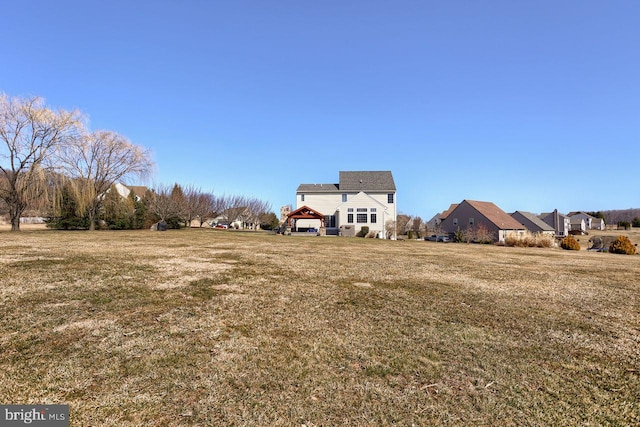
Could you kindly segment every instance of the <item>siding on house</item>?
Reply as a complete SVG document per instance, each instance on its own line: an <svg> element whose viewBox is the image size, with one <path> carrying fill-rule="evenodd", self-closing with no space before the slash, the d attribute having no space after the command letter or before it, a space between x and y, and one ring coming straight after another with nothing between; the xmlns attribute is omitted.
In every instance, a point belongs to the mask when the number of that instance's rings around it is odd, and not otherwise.
<svg viewBox="0 0 640 427"><path fill-rule="evenodd" d="M300 184L296 192L296 209L305 205L321 213L325 216L333 218L334 227L327 227L327 234L337 234L340 225L354 225L357 233L362 226L368 226L371 231L381 232L385 236L385 223L390 220L395 221L397 213L396 186L390 171L340 171L339 176L340 182L336 184ZM367 214L367 222L357 222L357 213ZM318 221L311 222L307 225L304 221L299 221L300 226L317 226ZM353 223L348 222L348 213L353 213ZM371 214L374 214L375 223L371 222ZM357 212L358 208L366 211ZM351 208L354 212L346 212Z"/></svg>
<svg viewBox="0 0 640 427"><path fill-rule="evenodd" d="M455 233L459 229L464 231L470 228L475 230L479 227L485 227L492 236L495 241L503 242L508 231L524 231L525 227L494 204L490 202L463 200L460 204L453 209L441 223L441 227L444 232L451 234Z"/></svg>
<svg viewBox="0 0 640 427"><path fill-rule="evenodd" d="M571 228L570 218L567 216L560 213L556 208L553 212L547 213L542 213L539 217L547 224L554 228L557 237L564 237L568 235Z"/></svg>
<svg viewBox="0 0 640 427"><path fill-rule="evenodd" d="M585 220L585 219L577 217L571 217L570 219L571 227L571 231L584 233L587 229L587 224Z"/></svg>

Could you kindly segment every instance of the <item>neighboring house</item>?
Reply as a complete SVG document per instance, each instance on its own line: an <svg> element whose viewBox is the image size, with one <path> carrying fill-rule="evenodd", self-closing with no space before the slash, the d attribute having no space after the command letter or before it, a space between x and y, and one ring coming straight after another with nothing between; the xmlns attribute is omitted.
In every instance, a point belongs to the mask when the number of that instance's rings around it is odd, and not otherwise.
<svg viewBox="0 0 640 427"><path fill-rule="evenodd" d="M148 187L142 186L127 186L120 183L115 183L114 185L119 194L124 198L128 198L132 190L135 196L136 201L140 201L146 193ZM111 191L109 189L107 192Z"/></svg>
<svg viewBox="0 0 640 427"><path fill-rule="evenodd" d="M397 211L396 204L396 187L391 171L340 171L338 184L301 184L296 191L296 210L306 206L316 212L322 214L324 220L312 219L297 219L296 226L302 228L324 228L327 235L338 235L341 227L348 227L356 233L364 226L369 227L370 232L377 232L383 237L387 237L385 226L387 222L396 220Z"/></svg>
<svg viewBox="0 0 640 427"><path fill-rule="evenodd" d="M571 230L571 223L569 217L560 213L559 213L557 209L550 213L543 213L539 215L539 218L554 229L557 237L566 237Z"/></svg>
<svg viewBox="0 0 640 427"><path fill-rule="evenodd" d="M442 222L448 215L452 211L459 205L457 204L451 204L449 208L446 210L433 216L426 224L428 230L434 231L439 230L439 227Z"/></svg>
<svg viewBox="0 0 640 427"><path fill-rule="evenodd" d="M241 207L229 208L222 212L214 218L211 218L206 221L210 227L222 226L232 229L253 229L257 225L253 223L249 210L243 206Z"/></svg>
<svg viewBox="0 0 640 427"><path fill-rule="evenodd" d="M439 226L441 222L441 213L437 213L429 220L425 223L426 225L427 230L433 231L437 229L438 229Z"/></svg>
<svg viewBox="0 0 640 427"><path fill-rule="evenodd" d="M480 201L464 200L451 211L447 213L446 217L440 225L444 233L452 234L459 230L465 231L470 229L475 231L479 227L483 227L493 236L493 240L497 242L504 242L506 236L509 231L521 232L526 230L525 227L493 203Z"/></svg>
<svg viewBox="0 0 640 427"><path fill-rule="evenodd" d="M537 233L550 234L551 236L555 235L555 229L551 226L546 223L536 215L532 213L520 211L513 212L511 215L514 219L520 223L528 230L533 233Z"/></svg>
<svg viewBox="0 0 640 427"><path fill-rule="evenodd" d="M576 217L575 216L570 218L571 227L571 231L573 235L575 233L584 234L587 230L587 223L584 218Z"/></svg>
<svg viewBox="0 0 640 427"><path fill-rule="evenodd" d="M581 211L571 212L566 215L572 219L577 218L584 219L585 221L586 230L594 229L601 230L605 230L605 223L603 219L594 217L586 213Z"/></svg>
<svg viewBox="0 0 640 427"><path fill-rule="evenodd" d="M591 226L592 228L590 229L599 230L605 230L605 223L604 219L600 218L593 218Z"/></svg>

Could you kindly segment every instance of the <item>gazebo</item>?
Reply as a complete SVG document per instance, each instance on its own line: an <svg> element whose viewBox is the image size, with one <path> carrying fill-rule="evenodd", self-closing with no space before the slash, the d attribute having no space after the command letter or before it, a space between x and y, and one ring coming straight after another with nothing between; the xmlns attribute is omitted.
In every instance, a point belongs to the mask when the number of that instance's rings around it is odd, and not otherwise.
<svg viewBox="0 0 640 427"><path fill-rule="evenodd" d="M301 219L308 220L320 220L320 228L318 231L319 235L325 235L325 222L323 214L307 206L303 206L288 214L286 220L287 227L291 229L292 232L298 232L297 221Z"/></svg>

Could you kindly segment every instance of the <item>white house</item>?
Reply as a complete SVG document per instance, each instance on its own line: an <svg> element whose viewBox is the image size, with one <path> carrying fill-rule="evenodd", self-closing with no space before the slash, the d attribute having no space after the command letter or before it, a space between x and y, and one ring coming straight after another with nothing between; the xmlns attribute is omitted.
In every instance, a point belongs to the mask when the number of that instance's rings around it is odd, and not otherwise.
<svg viewBox="0 0 640 427"><path fill-rule="evenodd" d="M586 213L581 211L571 212L567 214L571 219L572 223L578 223L578 219L583 219L585 222L585 226L587 230L593 229L604 230L605 226L604 220L592 216Z"/></svg>
<svg viewBox="0 0 640 427"><path fill-rule="evenodd" d="M385 224L390 221L395 221L397 213L396 187L391 171L339 171L339 184L301 184L296 191L296 210L307 207L323 215L324 221L316 219L298 219L296 223L296 229L304 229L324 227L327 235L338 235L342 226L343 230L347 228L356 233L364 226L369 227L370 232L376 232L382 237L395 237L395 232L391 236L387 236Z"/></svg>

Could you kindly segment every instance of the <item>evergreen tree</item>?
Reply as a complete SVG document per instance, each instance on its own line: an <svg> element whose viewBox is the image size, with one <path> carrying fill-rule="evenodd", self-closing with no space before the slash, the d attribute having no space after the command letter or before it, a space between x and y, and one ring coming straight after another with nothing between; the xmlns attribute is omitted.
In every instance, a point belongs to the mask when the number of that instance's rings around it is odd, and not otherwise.
<svg viewBox="0 0 640 427"><path fill-rule="evenodd" d="M89 225L89 221L87 217L77 215L77 211L76 198L71 184L66 182L59 190L55 196L53 205L51 209L49 217L46 221L47 227L51 228L67 230L72 229L86 229Z"/></svg>

